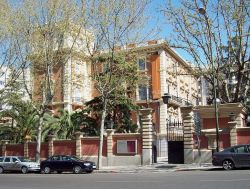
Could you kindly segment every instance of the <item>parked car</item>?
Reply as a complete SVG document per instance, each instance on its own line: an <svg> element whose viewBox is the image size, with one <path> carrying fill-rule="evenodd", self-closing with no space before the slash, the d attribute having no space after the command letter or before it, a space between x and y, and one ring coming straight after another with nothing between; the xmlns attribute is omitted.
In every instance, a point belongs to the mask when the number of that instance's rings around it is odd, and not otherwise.
<svg viewBox="0 0 250 189"><path fill-rule="evenodd" d="M71 171L74 173L78 174L82 172L90 173L93 172L94 169L96 169L96 164L93 162L89 161L85 161L78 158L74 156L64 155L56 155L50 157L46 160L42 161L40 165L42 172L43 173L48 174L54 171L56 171L59 173L61 173L65 171Z"/></svg>
<svg viewBox="0 0 250 189"><path fill-rule="evenodd" d="M29 172L39 172L40 170L40 164L35 162L31 162L30 160L23 158L25 157L19 156L3 156L5 157L0 157L0 173L16 171L20 171L24 174L28 173Z"/></svg>
<svg viewBox="0 0 250 189"><path fill-rule="evenodd" d="M212 164L215 166L221 166L226 170L231 170L235 168L246 167L250 167L250 144L245 144L247 145L238 145L227 148L220 152L215 152L213 155L212 160Z"/></svg>

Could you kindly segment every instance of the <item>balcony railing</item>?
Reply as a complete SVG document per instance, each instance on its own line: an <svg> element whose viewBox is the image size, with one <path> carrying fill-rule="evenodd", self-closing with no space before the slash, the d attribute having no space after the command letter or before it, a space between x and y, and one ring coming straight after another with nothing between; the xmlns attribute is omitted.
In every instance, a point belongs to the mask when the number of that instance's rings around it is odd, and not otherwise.
<svg viewBox="0 0 250 189"><path fill-rule="evenodd" d="M171 96L169 104L170 102L170 104L181 105L186 105L184 106L192 105L192 103L187 99L186 99L172 95Z"/></svg>

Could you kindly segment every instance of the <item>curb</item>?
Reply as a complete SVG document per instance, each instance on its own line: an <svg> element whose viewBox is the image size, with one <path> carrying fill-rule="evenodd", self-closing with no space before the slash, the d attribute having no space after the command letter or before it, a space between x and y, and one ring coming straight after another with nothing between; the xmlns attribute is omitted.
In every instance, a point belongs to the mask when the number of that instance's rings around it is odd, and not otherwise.
<svg viewBox="0 0 250 189"><path fill-rule="evenodd" d="M213 167L207 166L209 167L182 167L184 168L178 167L166 169L162 168L148 168L130 169L117 169L108 170L110 169L104 170L106 169L99 170L95 170L96 173L143 173L148 172L152 173L169 172L189 171L204 171L214 169L214 167Z"/></svg>

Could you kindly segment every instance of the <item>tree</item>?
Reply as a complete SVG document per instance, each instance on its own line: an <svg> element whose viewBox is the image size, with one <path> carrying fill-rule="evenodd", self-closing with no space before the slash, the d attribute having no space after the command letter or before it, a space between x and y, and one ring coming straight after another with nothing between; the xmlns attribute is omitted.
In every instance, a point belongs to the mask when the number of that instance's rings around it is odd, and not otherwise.
<svg viewBox="0 0 250 189"><path fill-rule="evenodd" d="M197 0L191 1L187 0L183 0L178 3L172 4L172 0L169 0L164 11L167 19L165 20L173 27L173 35L168 39L174 39L173 41L169 40L170 45L177 48L180 48L188 53L192 58L193 63L198 67L196 75L203 75L210 85L216 89L216 95L224 102L241 102L245 97L250 95L249 87L250 83L249 78L249 37L250 26L249 11L250 7L249 1L239 0L222 0L218 1L208 0L209 1Z"/></svg>
<svg viewBox="0 0 250 189"><path fill-rule="evenodd" d="M102 162L102 153L103 139L105 120L108 112L110 114L114 107L120 97L126 95L129 88L135 91L137 82L139 78L139 75L137 71L137 66L136 62L129 59L126 61L127 56L123 55L118 57L115 53L112 55L108 54L108 56L104 58L102 56L102 60L98 59L93 65L101 63L104 68L101 72L97 71L93 74L94 79L96 88L100 94L101 107L102 109L101 116L100 139L98 159L98 168L102 167L101 160Z"/></svg>
<svg viewBox="0 0 250 189"><path fill-rule="evenodd" d="M84 18L88 20L83 27L86 28L91 28L91 31L95 37L94 44L88 45L90 54L90 59L93 69L93 80L95 87L99 94L101 99L102 105L100 128L100 138L97 167L102 168L102 152L105 118L107 114L107 105L111 99L111 95L113 91L120 92L125 96L130 84L133 91L135 88L135 84L137 79L134 55L135 54L127 49L121 49L124 45L132 43L138 43L142 41L146 38L148 33L144 32L145 16L145 9L149 2L148 0L119 0L121 1L113 0L91 0L87 2L82 1L83 5Z"/></svg>
<svg viewBox="0 0 250 189"><path fill-rule="evenodd" d="M133 133L137 132L138 126L132 122L131 117L131 111L137 111L139 107L138 105L134 104L134 101L130 97L123 94L118 94L114 91L109 97L107 104L107 115L106 115L104 123L106 127L107 128L111 126L110 124L113 124L113 129L115 129L115 132L120 133ZM95 124L99 123L101 119L100 117L102 109L103 109L102 105L101 97L95 97L95 98L85 103L86 107L83 114L85 118L81 120L86 120L85 122L87 122L86 115L87 117L89 113ZM123 92L126 94L127 90ZM93 130L94 123L92 127Z"/></svg>
<svg viewBox="0 0 250 189"><path fill-rule="evenodd" d="M30 102L23 101L20 96L19 94L11 93L10 92L8 99L6 103L8 103L9 109L6 109L0 112L0 117L3 118L7 118L12 120L12 124L11 125L7 124L3 126L1 126L0 131L1 138L7 136L8 139L16 143L21 143L27 137L28 137L32 140L36 140L36 127L38 123L38 118L35 110Z"/></svg>
<svg viewBox="0 0 250 189"><path fill-rule="evenodd" d="M83 29L77 24L79 20L79 11L78 7L79 1L65 0L35 0L24 0L17 3L13 3L9 1L1 1L1 4L9 9L3 12L0 16L1 24L1 34L3 34L5 38L5 45L7 44L6 52L8 52L3 62L7 66L12 65L23 78L23 85L27 92L38 117L37 132L36 137L37 141L36 154L36 161L40 162L40 154L42 134L42 130L44 126L45 115L49 108L55 93L55 89L58 81L55 81L53 75L53 71L63 67L69 59L75 49L76 41ZM32 73L33 85L27 82L26 75L24 72L25 69L30 69Z"/></svg>
<svg viewBox="0 0 250 189"><path fill-rule="evenodd" d="M25 68L31 68L33 75L33 87L26 82L25 87L33 104L39 118L39 123L37 129L37 138L36 161L40 160L41 137L46 113L49 109L56 90L58 85L58 81L53 79L53 71L61 69L75 52L80 53L85 60L90 62L93 68L93 78L94 84L102 100L103 108L100 129L100 141L98 162L101 162L100 157L102 153L104 124L106 112L106 106L111 92L117 90L125 94L124 90L131 86L133 91L135 88L136 75L134 74L135 68L134 54L126 49L118 52L118 48L128 43L135 43L143 41L148 35L142 28L145 23L145 16L144 12L149 0L87 0L76 1L68 0L25 0L17 4L6 1L2 2L10 9L1 15L1 21L5 18L6 22L2 22L4 30L5 36L11 42L7 50L11 49L9 59L15 61L15 66L21 70ZM100 168L102 164L98 164Z"/></svg>

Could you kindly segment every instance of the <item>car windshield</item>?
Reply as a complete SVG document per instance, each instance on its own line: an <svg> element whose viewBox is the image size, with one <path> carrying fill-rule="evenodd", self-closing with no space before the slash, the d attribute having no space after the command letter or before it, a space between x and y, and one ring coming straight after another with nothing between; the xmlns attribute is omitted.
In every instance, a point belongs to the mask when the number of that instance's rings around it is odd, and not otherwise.
<svg viewBox="0 0 250 189"><path fill-rule="evenodd" d="M30 160L26 159L23 157L19 157L18 159L22 162L30 162Z"/></svg>
<svg viewBox="0 0 250 189"><path fill-rule="evenodd" d="M81 159L77 158L79 157L73 156L71 158L72 160L81 161Z"/></svg>

